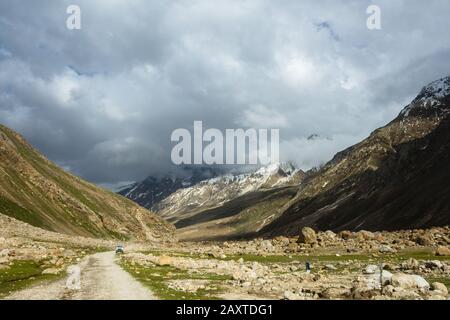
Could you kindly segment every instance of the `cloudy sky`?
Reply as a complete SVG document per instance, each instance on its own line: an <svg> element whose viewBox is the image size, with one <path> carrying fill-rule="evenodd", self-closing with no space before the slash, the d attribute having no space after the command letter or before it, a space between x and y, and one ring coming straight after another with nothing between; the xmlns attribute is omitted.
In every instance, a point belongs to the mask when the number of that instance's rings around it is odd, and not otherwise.
<svg viewBox="0 0 450 320"><path fill-rule="evenodd" d="M202 120L205 126L215 128L280 128L281 159L294 161L305 170L328 160L338 151L364 138L374 129L390 121L418 92L428 82L450 74L450 2L439 0L320 1L194 0L189 1L107 0L56 1L50 0L0 0L0 122L20 132L45 155L65 168L95 183L110 184L139 180L150 174L160 174L170 170L171 132L177 128L191 128L194 120ZM72 4L81 6L82 30L66 29L66 8ZM366 9L371 3L381 7L381 30L368 30ZM320 138L308 141L310 134L318 134Z"/></svg>

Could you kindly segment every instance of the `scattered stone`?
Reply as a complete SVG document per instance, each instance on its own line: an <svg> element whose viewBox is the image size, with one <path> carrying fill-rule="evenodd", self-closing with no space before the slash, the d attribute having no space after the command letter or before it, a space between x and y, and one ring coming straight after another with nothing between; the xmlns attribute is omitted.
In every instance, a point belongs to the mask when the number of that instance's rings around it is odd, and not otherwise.
<svg viewBox="0 0 450 320"><path fill-rule="evenodd" d="M362 230L357 233L357 237L361 240L371 240L375 238L375 236L372 232L363 230Z"/></svg>
<svg viewBox="0 0 450 320"><path fill-rule="evenodd" d="M424 235L419 235L421 236L417 236L415 240L416 243L422 246L430 246L432 243L429 237Z"/></svg>
<svg viewBox="0 0 450 320"><path fill-rule="evenodd" d="M348 231L343 231L339 233L339 236L344 240L349 240L352 236L353 235L352 232Z"/></svg>
<svg viewBox="0 0 450 320"><path fill-rule="evenodd" d="M273 252L274 250L274 246L273 246L271 241L269 240L265 240L261 242L260 246L263 251L269 252Z"/></svg>
<svg viewBox="0 0 450 320"><path fill-rule="evenodd" d="M419 262L415 259L413 258L411 258L406 261L400 264L401 269L406 270L412 270L416 269L420 266Z"/></svg>
<svg viewBox="0 0 450 320"><path fill-rule="evenodd" d="M173 259L170 257L166 255L163 255L159 257L157 261L157 265L162 266L169 266L173 263Z"/></svg>
<svg viewBox="0 0 450 320"><path fill-rule="evenodd" d="M44 275L57 275L61 273L62 269L56 268L48 268L42 271L43 276Z"/></svg>
<svg viewBox="0 0 450 320"><path fill-rule="evenodd" d="M441 261L437 260L433 260L431 261L426 261L425 264L425 268L433 270L436 269L443 269L444 267L443 263Z"/></svg>
<svg viewBox="0 0 450 320"><path fill-rule="evenodd" d="M315 231L311 228L309 227L305 227L303 228L302 228L298 241L299 243L312 244L316 244L317 242L317 235Z"/></svg>
<svg viewBox="0 0 450 320"><path fill-rule="evenodd" d="M439 246L441 247L438 247L435 253L436 256L450 256L450 248L443 246Z"/></svg>
<svg viewBox="0 0 450 320"><path fill-rule="evenodd" d="M387 245L381 245L379 248L379 252L382 253L395 253L398 251L394 249Z"/></svg>
<svg viewBox="0 0 450 320"><path fill-rule="evenodd" d="M418 275L409 275L401 273L397 273L399 274L394 274L392 277L391 282L394 287L400 287L404 289L421 289L428 290L430 287L429 283L422 277Z"/></svg>
<svg viewBox="0 0 450 320"><path fill-rule="evenodd" d="M321 236L324 241L331 242L336 241L336 235L333 231L329 230L328 230L321 234Z"/></svg>
<svg viewBox="0 0 450 320"><path fill-rule="evenodd" d="M446 286L442 283L438 282L435 282L431 284L431 290L436 291L440 291L443 295L447 296L448 294L448 290Z"/></svg>
<svg viewBox="0 0 450 320"><path fill-rule="evenodd" d="M334 271L338 269L333 265L331 264L327 264L326 266L325 264L325 268L328 270L330 270Z"/></svg>
<svg viewBox="0 0 450 320"><path fill-rule="evenodd" d="M364 273L367 274L375 274L377 271L379 274L379 266L375 265L369 265L365 268Z"/></svg>
<svg viewBox="0 0 450 320"><path fill-rule="evenodd" d="M291 291L285 291L284 294L284 299L287 300L303 300L303 298L298 294Z"/></svg>

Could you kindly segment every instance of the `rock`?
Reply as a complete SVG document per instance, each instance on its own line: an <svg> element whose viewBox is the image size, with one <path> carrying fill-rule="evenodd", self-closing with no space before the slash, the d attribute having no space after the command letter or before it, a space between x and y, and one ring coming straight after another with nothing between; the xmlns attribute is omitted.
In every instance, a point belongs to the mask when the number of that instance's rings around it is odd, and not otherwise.
<svg viewBox="0 0 450 320"><path fill-rule="evenodd" d="M327 288L319 294L319 298L320 297L324 299L333 299L344 298L350 295L350 293L349 289L343 288Z"/></svg>
<svg viewBox="0 0 450 320"><path fill-rule="evenodd" d="M431 289L434 291L440 291L443 295L447 296L448 294L448 290L446 286L442 283L438 282L435 282L431 284Z"/></svg>
<svg viewBox="0 0 450 320"><path fill-rule="evenodd" d="M58 275L62 270L63 269L55 268L48 268L42 271L43 276L44 275Z"/></svg>
<svg viewBox="0 0 450 320"><path fill-rule="evenodd" d="M380 279L380 269L377 267L376 271L372 274L368 276L369 281L373 283L376 283L376 287L379 288L380 288L382 284L383 286L391 284L393 274L390 272L386 270L382 270L382 274Z"/></svg>
<svg viewBox="0 0 450 320"><path fill-rule="evenodd" d="M435 269L443 269L444 267L443 263L441 261L435 260L431 260L433 261L426 261L425 263L425 267L428 269L434 270Z"/></svg>
<svg viewBox="0 0 450 320"><path fill-rule="evenodd" d="M379 280L377 280L373 277L359 277L355 282L354 280L353 286L351 290L351 296L355 299L369 299L379 294L381 288Z"/></svg>
<svg viewBox="0 0 450 320"><path fill-rule="evenodd" d="M391 285L388 285L383 288L382 293L383 295L390 296L390 298L393 294L395 290L395 287Z"/></svg>
<svg viewBox="0 0 450 320"><path fill-rule="evenodd" d="M427 297L426 295L426 300L447 300L447 296L440 292L441 291L435 290L437 291L429 291Z"/></svg>
<svg viewBox="0 0 450 320"><path fill-rule="evenodd" d="M297 253L299 250L299 245L296 243L290 243L288 247L288 252L295 253Z"/></svg>
<svg viewBox="0 0 450 320"><path fill-rule="evenodd" d="M413 270L419 267L419 261L413 258L411 258L406 261L400 264L401 269L406 270Z"/></svg>
<svg viewBox="0 0 450 320"><path fill-rule="evenodd" d="M383 270L382 273L381 281L383 286L384 286L388 285L392 283L392 279L393 275L392 273L386 270ZM378 274L379 276L379 273Z"/></svg>
<svg viewBox="0 0 450 320"><path fill-rule="evenodd" d="M382 253L396 253L397 251L389 246L387 245L381 245L379 248L379 252Z"/></svg>
<svg viewBox="0 0 450 320"><path fill-rule="evenodd" d="M372 232L364 230L362 230L356 233L357 237L361 240L371 240L375 238L375 236Z"/></svg>
<svg viewBox="0 0 450 320"><path fill-rule="evenodd" d="M325 268L328 270L332 270L333 271L338 269L333 265L331 264L327 264L326 266L325 264Z"/></svg>
<svg viewBox="0 0 450 320"><path fill-rule="evenodd" d="M379 267L376 265L368 265L365 269L363 273L368 274L375 274L377 271L379 274Z"/></svg>
<svg viewBox="0 0 450 320"><path fill-rule="evenodd" d="M59 258L55 263L56 266L59 267L63 265L64 264L64 260L63 258Z"/></svg>
<svg viewBox="0 0 450 320"><path fill-rule="evenodd" d="M198 291L199 290L205 289L209 281L203 280L179 279L181 280L174 280L170 281L168 287L175 290L185 292L194 293Z"/></svg>
<svg viewBox="0 0 450 320"><path fill-rule="evenodd" d="M420 245L423 246L430 246L432 243L429 237L424 235L420 235L416 237L415 242Z"/></svg>
<svg viewBox="0 0 450 320"><path fill-rule="evenodd" d="M287 300L302 300L302 297L300 295L288 290L284 292L284 299Z"/></svg>
<svg viewBox="0 0 450 320"><path fill-rule="evenodd" d="M343 240L347 240L351 238L353 234L351 233L353 232L347 231L341 231L339 234L339 235Z"/></svg>
<svg viewBox="0 0 450 320"><path fill-rule="evenodd" d="M273 246L271 241L267 240L265 240L261 242L260 247L263 251L269 252L273 252L274 250L274 246Z"/></svg>
<svg viewBox="0 0 450 320"><path fill-rule="evenodd" d="M336 240L336 234L332 231L328 230L324 232L322 236L323 238L323 240L331 242Z"/></svg>
<svg viewBox="0 0 450 320"><path fill-rule="evenodd" d="M444 246L439 246L441 247L438 247L435 253L436 256L450 256L450 250L449 248Z"/></svg>
<svg viewBox="0 0 450 320"><path fill-rule="evenodd" d="M397 273L399 274L394 274L392 277L391 282L394 287L400 287L404 289L421 289L428 290L430 287L429 283L422 277L418 275L409 275L401 273Z"/></svg>
<svg viewBox="0 0 450 320"><path fill-rule="evenodd" d="M169 256L163 255L159 257L158 256L157 265L162 266L169 266L173 263L173 259Z"/></svg>
<svg viewBox="0 0 450 320"><path fill-rule="evenodd" d="M417 293L411 290L407 290L403 288L399 287L393 287L395 288L391 291L393 292L386 291L388 295L390 292L390 296L394 299L399 300L416 300L421 299L421 296Z"/></svg>
<svg viewBox="0 0 450 320"><path fill-rule="evenodd" d="M278 237L274 239L280 244L280 245L284 247L289 245L290 241L289 238L281 236Z"/></svg>
<svg viewBox="0 0 450 320"><path fill-rule="evenodd" d="M317 243L317 235L315 231L311 228L309 227L304 227L301 231L299 238L298 237L298 242L301 243L309 244L313 244Z"/></svg>

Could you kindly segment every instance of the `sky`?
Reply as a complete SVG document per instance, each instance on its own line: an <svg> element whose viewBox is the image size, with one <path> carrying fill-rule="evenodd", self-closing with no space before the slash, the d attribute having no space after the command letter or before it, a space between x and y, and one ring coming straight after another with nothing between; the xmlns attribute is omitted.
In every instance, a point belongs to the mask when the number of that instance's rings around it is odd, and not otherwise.
<svg viewBox="0 0 450 320"><path fill-rule="evenodd" d="M450 75L450 1L382 0L376 1L354 0L285 0L281 2L266 0L165 1L133 0L106 0L54 1L0 0L0 122L22 134L32 145L57 164L94 183L112 185L141 180L150 175L162 175L174 169L169 156L172 148L171 133L178 128L192 128L194 120L201 120L207 128L280 128L280 158L284 161L293 161L301 168L308 169L330 160L335 153L365 138L375 129L391 121L418 93L421 87L434 80ZM67 7L73 4L81 8L81 30L70 30L66 27ZM378 5L381 11L381 30L368 30L366 8L372 4ZM319 135L314 139L308 139L312 134Z"/></svg>

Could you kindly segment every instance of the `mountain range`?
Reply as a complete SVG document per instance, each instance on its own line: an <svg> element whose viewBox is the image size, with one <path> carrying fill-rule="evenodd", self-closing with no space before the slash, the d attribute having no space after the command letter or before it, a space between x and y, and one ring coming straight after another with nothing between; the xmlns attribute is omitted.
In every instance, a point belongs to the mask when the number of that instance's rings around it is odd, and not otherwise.
<svg viewBox="0 0 450 320"><path fill-rule="evenodd" d="M392 122L376 130L366 139L335 155L333 159L319 169L302 172L293 168L287 169L280 165L264 168L249 174L220 176L190 184L186 187L175 188L152 204L152 208L163 218L176 224L181 239L197 240L263 236L268 237L280 235L297 235L301 227L308 226L321 230L387 230L420 228L450 224L450 190L448 182L450 177L450 78L446 77L431 83L423 88L418 95Z"/></svg>
<svg viewBox="0 0 450 320"><path fill-rule="evenodd" d="M289 163L279 163L242 173L225 173L217 167L183 168L181 175L148 178L141 182L124 187L118 194L102 189L63 170L40 154L17 133L0 125L0 214L17 219L37 227L66 234L101 238L173 241L176 226L178 236L184 240L211 240L298 235L301 228L307 226L319 230L389 230L425 228L450 224L450 92L450 76L431 83L423 88L415 99L391 122L371 133L367 139L338 153L327 163L319 168L304 172Z"/></svg>

